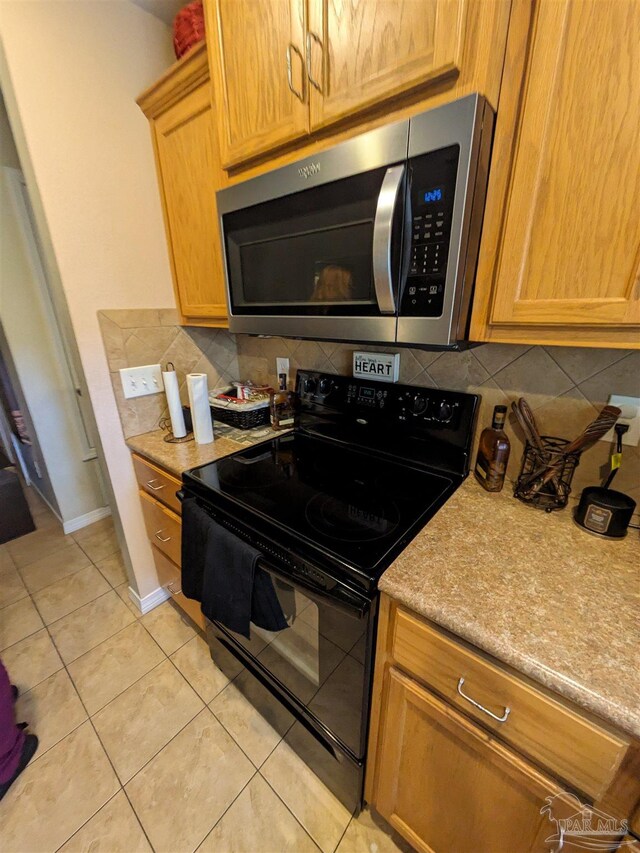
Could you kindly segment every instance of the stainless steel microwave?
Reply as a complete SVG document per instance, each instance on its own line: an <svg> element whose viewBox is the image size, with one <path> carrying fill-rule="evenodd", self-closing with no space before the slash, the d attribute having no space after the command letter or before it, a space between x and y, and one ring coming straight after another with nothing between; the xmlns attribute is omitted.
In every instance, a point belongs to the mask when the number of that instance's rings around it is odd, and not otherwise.
<svg viewBox="0 0 640 853"><path fill-rule="evenodd" d="M483 96L472 94L449 104L366 133L324 151L216 193L223 242L231 332L457 349L466 338L485 196L494 115Z"/></svg>

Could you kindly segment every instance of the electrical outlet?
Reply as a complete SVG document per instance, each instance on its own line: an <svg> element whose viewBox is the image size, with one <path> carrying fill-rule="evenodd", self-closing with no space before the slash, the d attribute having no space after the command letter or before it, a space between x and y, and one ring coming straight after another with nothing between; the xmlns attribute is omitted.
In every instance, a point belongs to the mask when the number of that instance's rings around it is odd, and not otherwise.
<svg viewBox="0 0 640 853"><path fill-rule="evenodd" d="M122 369L119 371L123 390L125 398L131 398L159 393L164 390L160 364L156 364Z"/></svg>
<svg viewBox="0 0 640 853"><path fill-rule="evenodd" d="M280 388L283 383L285 388L288 388L290 362L289 358L281 357L276 358L276 369L278 380L278 385Z"/></svg>
<svg viewBox="0 0 640 853"><path fill-rule="evenodd" d="M629 429L622 437L622 445L638 446L640 439L640 398L617 395L610 395L608 402L610 405L619 407L622 412L617 423L624 423L628 425ZM616 440L616 435L613 428L600 439L611 443Z"/></svg>

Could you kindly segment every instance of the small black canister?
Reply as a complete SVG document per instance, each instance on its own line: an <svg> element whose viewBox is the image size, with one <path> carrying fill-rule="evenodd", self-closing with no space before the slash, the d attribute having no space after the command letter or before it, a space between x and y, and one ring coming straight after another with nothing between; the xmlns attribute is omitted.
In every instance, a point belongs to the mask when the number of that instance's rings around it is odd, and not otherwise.
<svg viewBox="0 0 640 853"><path fill-rule="evenodd" d="M637 503L629 496L617 491L598 486L584 488L574 515L575 522L589 532L610 538L622 538L626 535L628 527Z"/></svg>

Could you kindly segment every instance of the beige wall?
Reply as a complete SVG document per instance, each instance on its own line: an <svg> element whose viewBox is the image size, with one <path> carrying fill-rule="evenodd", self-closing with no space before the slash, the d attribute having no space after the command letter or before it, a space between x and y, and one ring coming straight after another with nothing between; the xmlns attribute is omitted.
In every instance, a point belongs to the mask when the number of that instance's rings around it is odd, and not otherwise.
<svg viewBox="0 0 640 853"><path fill-rule="evenodd" d="M3 1L0 5L0 79L50 266L55 266L66 299L140 596L144 596L158 587L149 545L145 535L131 462L123 439L97 318L99 308L153 307L173 302L171 283L148 126L134 99L173 62L170 31L164 24L125 0Z"/></svg>
<svg viewBox="0 0 640 853"><path fill-rule="evenodd" d="M5 169L0 169L0 317L12 359L54 495L52 503L46 479L32 474L33 483L59 514L61 521L69 523L104 506L94 464L84 461L84 448L76 415L77 410L62 348L55 331L55 324L51 309L37 272L32 265L32 257L27 247L24 225L14 207L15 187Z"/></svg>
<svg viewBox="0 0 640 853"><path fill-rule="evenodd" d="M78 420L73 388L38 261L37 253L23 205L19 179L19 162L3 102L0 97L0 140L1 144L0 197L0 317L13 364L27 408L26 416L34 442L32 450L37 466L28 464L32 481L63 522L71 522L104 506L102 494L94 463L84 461L85 450Z"/></svg>

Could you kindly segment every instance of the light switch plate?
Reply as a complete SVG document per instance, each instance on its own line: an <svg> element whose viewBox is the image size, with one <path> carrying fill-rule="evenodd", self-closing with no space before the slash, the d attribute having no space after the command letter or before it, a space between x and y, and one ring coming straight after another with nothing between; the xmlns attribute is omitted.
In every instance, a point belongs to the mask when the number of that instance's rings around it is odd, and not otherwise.
<svg viewBox="0 0 640 853"><path fill-rule="evenodd" d="M122 369L119 370L124 396L126 398L132 398L154 394L162 392L164 389L160 364L155 364Z"/></svg>
<svg viewBox="0 0 640 853"><path fill-rule="evenodd" d="M622 441L623 445L634 446L638 446L640 439L640 398L617 395L610 395L608 402L610 405L619 407L622 411L622 413L617 422L629 424L629 429L622 437ZM612 442L617 438L613 428L600 439L608 442Z"/></svg>

